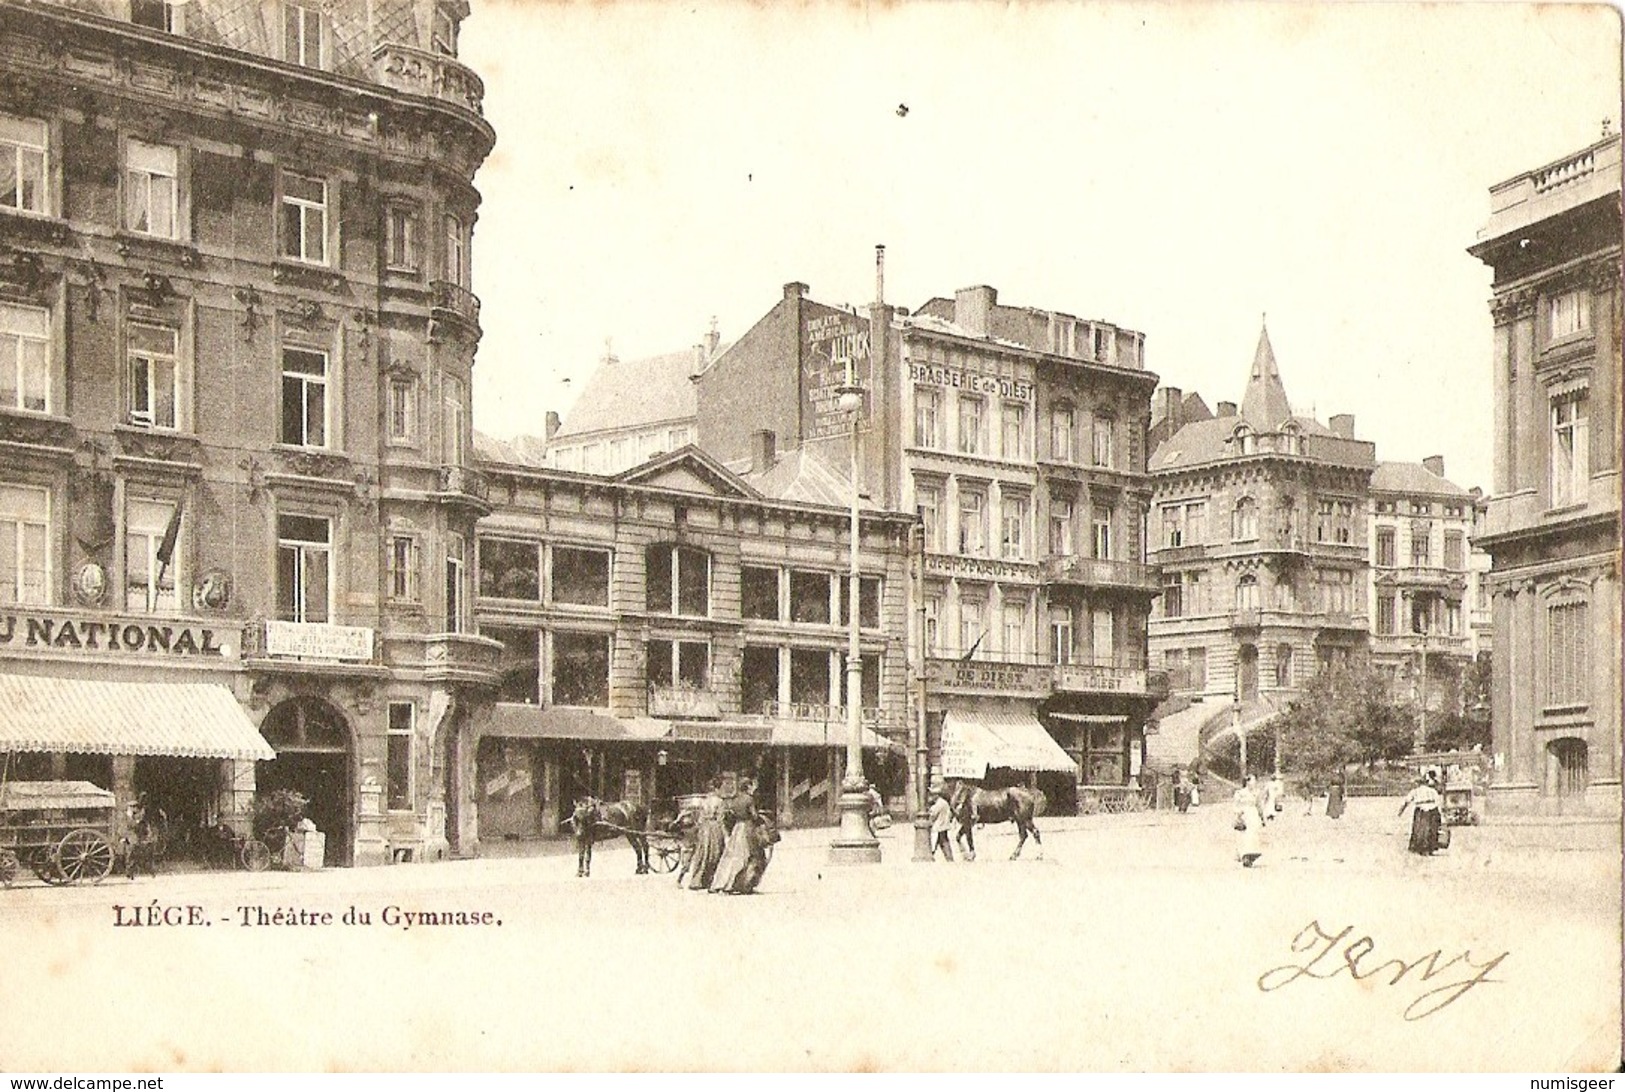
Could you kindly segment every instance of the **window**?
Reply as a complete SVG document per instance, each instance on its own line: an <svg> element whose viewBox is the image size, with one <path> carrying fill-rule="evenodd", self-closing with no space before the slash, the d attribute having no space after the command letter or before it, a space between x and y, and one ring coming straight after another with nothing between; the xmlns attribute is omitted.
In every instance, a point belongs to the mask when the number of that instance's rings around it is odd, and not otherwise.
<svg viewBox="0 0 1625 1092"><path fill-rule="evenodd" d="M1550 339L1555 340L1588 331L1590 325L1589 300L1581 290L1576 289L1550 298L1548 304Z"/></svg>
<svg viewBox="0 0 1625 1092"><path fill-rule="evenodd" d="M447 374L443 379L442 393L443 397L443 463L448 466L462 466L464 456L465 408L464 384L460 378Z"/></svg>
<svg viewBox="0 0 1625 1092"><path fill-rule="evenodd" d="M1174 572L1166 572L1163 576L1161 607L1163 618L1177 618L1182 616L1184 611L1181 574Z"/></svg>
<svg viewBox="0 0 1625 1092"><path fill-rule="evenodd" d="M693 547L656 544L646 549L646 608L652 613L702 617L709 616L710 556L706 551Z"/></svg>
<svg viewBox="0 0 1625 1092"><path fill-rule="evenodd" d="M1588 705L1587 649L1588 639L1588 605L1584 602L1565 602L1551 605L1547 612L1547 659L1546 702L1548 706Z"/></svg>
<svg viewBox="0 0 1625 1092"><path fill-rule="evenodd" d="M277 610L279 619L304 623L329 622L331 613L332 557L331 521L324 517L283 514L278 516Z"/></svg>
<svg viewBox="0 0 1625 1092"><path fill-rule="evenodd" d="M1334 517L1334 539L1336 543L1346 545L1352 544L1353 538L1353 523L1354 507L1353 502L1345 501L1337 501Z"/></svg>
<svg viewBox="0 0 1625 1092"><path fill-rule="evenodd" d="M878 629L880 624L880 605L882 582L879 576L860 576L859 599L859 624L862 629ZM843 575L836 582L837 597L840 603L840 623L843 627L849 624L848 601L849 576Z"/></svg>
<svg viewBox="0 0 1625 1092"><path fill-rule="evenodd" d="M1162 510L1163 522L1163 540L1166 547L1179 547L1183 545L1184 531L1184 509L1182 505L1165 505Z"/></svg>
<svg viewBox="0 0 1625 1092"><path fill-rule="evenodd" d="M981 491L962 487L959 492L959 535L958 550L960 554L979 555L984 552L986 539L985 514L985 497Z"/></svg>
<svg viewBox="0 0 1625 1092"><path fill-rule="evenodd" d="M1051 498L1050 506L1050 532L1049 551L1053 556L1071 556L1073 552L1073 503L1069 500Z"/></svg>
<svg viewBox="0 0 1625 1092"><path fill-rule="evenodd" d="M538 545L534 543L487 538L478 539L479 595L488 597L536 601L540 600L540 555Z"/></svg>
<svg viewBox="0 0 1625 1092"><path fill-rule="evenodd" d="M0 604L45 604L49 601L51 582L50 533L50 495L45 489L0 483Z"/></svg>
<svg viewBox="0 0 1625 1092"><path fill-rule="evenodd" d="M1114 618L1111 609L1097 608L1092 611L1092 653L1093 661L1096 665L1107 666L1114 662Z"/></svg>
<svg viewBox="0 0 1625 1092"><path fill-rule="evenodd" d="M1093 425L1093 465L1101 467L1114 467L1114 456L1113 431L1115 423L1112 417L1102 414L1095 414Z"/></svg>
<svg viewBox="0 0 1625 1092"><path fill-rule="evenodd" d="M1589 438L1586 391L1556 399L1552 405L1551 500L1553 508L1581 503L1586 499L1589 474Z"/></svg>
<svg viewBox="0 0 1625 1092"><path fill-rule="evenodd" d="M741 673L741 711L748 715L771 714L779 699L780 657L778 648L747 645L743 649Z"/></svg>
<svg viewBox="0 0 1625 1092"><path fill-rule="evenodd" d="M1316 541L1321 542L1332 542L1334 530L1334 518L1336 507L1335 502L1330 500L1322 500L1317 504L1318 516L1316 528Z"/></svg>
<svg viewBox="0 0 1625 1092"><path fill-rule="evenodd" d="M686 427L668 429L668 451L674 451L690 443L690 430Z"/></svg>
<svg viewBox="0 0 1625 1092"><path fill-rule="evenodd" d="M1255 611L1259 609L1259 591L1256 578L1250 575L1245 575L1239 579L1236 586L1235 607L1236 611Z"/></svg>
<svg viewBox="0 0 1625 1092"><path fill-rule="evenodd" d="M410 811L414 809L414 799L412 791L413 747L415 706L413 702L390 702L388 706L387 737L387 808L393 811Z"/></svg>
<svg viewBox="0 0 1625 1092"><path fill-rule="evenodd" d="M1001 456L1008 460L1019 460L1027 457L1026 425L1026 406L1021 403L1007 402L1002 405L1001 428Z"/></svg>
<svg viewBox="0 0 1625 1092"><path fill-rule="evenodd" d="M881 659L877 654L865 653L860 655L861 678L859 699L860 709L869 710L879 709L880 700ZM843 703L849 702L850 698L843 658L843 669L840 674L840 691Z"/></svg>
<svg viewBox="0 0 1625 1092"><path fill-rule="evenodd" d="M45 122L0 114L0 208L43 214L47 214L48 158L48 132Z"/></svg>
<svg viewBox="0 0 1625 1092"><path fill-rule="evenodd" d="M433 52L447 56L456 56L457 24L445 9L437 6L434 11L431 30L431 48Z"/></svg>
<svg viewBox="0 0 1625 1092"><path fill-rule="evenodd" d="M941 651L940 626L943 599L940 591L929 591L924 597L924 622L925 632L924 636L925 654L929 656L939 655Z"/></svg>
<svg viewBox="0 0 1625 1092"><path fill-rule="evenodd" d="M51 407L49 363L49 313L43 309L0 302L0 408L49 412Z"/></svg>
<svg viewBox="0 0 1625 1092"><path fill-rule="evenodd" d="M1232 531L1232 538L1237 541L1257 539L1257 505L1252 497L1242 497L1237 501L1233 510Z"/></svg>
<svg viewBox="0 0 1625 1092"><path fill-rule="evenodd" d="M391 442L412 442L416 436L416 381L405 377L390 379L387 399L388 437Z"/></svg>
<svg viewBox="0 0 1625 1092"><path fill-rule="evenodd" d="M552 546L551 551L550 582L552 602L556 604L602 607L609 607L610 552L606 550L559 546Z"/></svg>
<svg viewBox="0 0 1625 1092"><path fill-rule="evenodd" d="M456 216L448 215L445 219L445 233L446 241L444 277L446 281L466 288L468 281L467 242L468 238L466 229L461 219Z"/></svg>
<svg viewBox="0 0 1625 1092"><path fill-rule="evenodd" d="M1051 459L1060 462L1075 462L1075 411L1069 406L1060 406L1054 409L1051 419Z"/></svg>
<svg viewBox="0 0 1625 1092"><path fill-rule="evenodd" d="M326 352L285 346L283 350L282 378L281 441L286 444L307 447L327 447L328 425L328 358Z"/></svg>
<svg viewBox="0 0 1625 1092"><path fill-rule="evenodd" d="M940 419L941 395L937 389L916 387L914 392L915 404L915 446L925 448L941 448L941 423Z"/></svg>
<svg viewBox="0 0 1625 1092"><path fill-rule="evenodd" d="M1027 552L1025 531L1028 517L1028 502L1026 497L1006 494L1002 500L1002 555L1007 558L1024 558Z"/></svg>
<svg viewBox="0 0 1625 1092"><path fill-rule="evenodd" d="M1292 686L1292 669L1293 649L1291 645L1282 643L1277 648L1275 667L1275 685L1279 688L1287 688Z"/></svg>
<svg viewBox="0 0 1625 1092"><path fill-rule="evenodd" d="M419 598L417 572L417 543L415 538L409 535L393 535L388 539L387 554L387 574L390 599L397 601L414 602ZM484 572L482 567L481 593L485 595L484 582ZM483 561L484 545L482 541L481 552Z"/></svg>
<svg viewBox="0 0 1625 1092"><path fill-rule="evenodd" d="M702 641L677 641L658 639L648 642L646 652L646 680L651 687L669 688L674 686L694 690L706 689L708 682L710 649L708 644Z"/></svg>
<svg viewBox="0 0 1625 1092"><path fill-rule="evenodd" d="M985 638L986 634L986 599L966 596L961 598L960 609L960 655L970 659L978 653L982 654L981 658L986 658Z"/></svg>
<svg viewBox="0 0 1625 1092"><path fill-rule="evenodd" d="M1382 527L1376 531L1376 559L1375 564L1379 567L1394 567L1397 563L1396 530L1390 527Z"/></svg>
<svg viewBox="0 0 1625 1092"><path fill-rule="evenodd" d="M1464 541L1463 534L1457 530L1444 533L1444 564L1447 569L1460 570L1464 567Z"/></svg>
<svg viewBox="0 0 1625 1092"><path fill-rule="evenodd" d="M132 323L127 330L128 384L128 422L145 427L172 429L177 428L178 383L177 332L173 329Z"/></svg>
<svg viewBox="0 0 1625 1092"><path fill-rule="evenodd" d="M1185 574L1183 605L1186 612L1193 615L1202 614L1207 608L1201 571L1193 570Z"/></svg>
<svg viewBox="0 0 1625 1092"><path fill-rule="evenodd" d="M1113 557L1112 528L1114 513L1112 508L1096 504L1092 509L1092 556L1097 559L1109 559Z"/></svg>
<svg viewBox="0 0 1625 1092"><path fill-rule="evenodd" d="M1186 536L1187 544L1196 545L1205 543L1205 526L1206 502L1196 502L1186 505Z"/></svg>
<svg viewBox="0 0 1625 1092"><path fill-rule="evenodd" d="M541 701L540 678L540 665L541 633L535 629L528 629L481 626L481 635L502 642L503 648L499 662L500 678L496 694L496 701L537 704Z"/></svg>
<svg viewBox="0 0 1625 1092"><path fill-rule="evenodd" d="M127 610L139 613L176 614L179 610L176 575L177 561L177 542L180 526L180 510L174 503L131 499L126 506L125 539L125 581Z"/></svg>
<svg viewBox="0 0 1625 1092"><path fill-rule="evenodd" d="M790 701L795 704L826 705L831 702L831 654L824 650L792 649L790 655Z"/></svg>
<svg viewBox="0 0 1625 1092"><path fill-rule="evenodd" d="M961 396L958 403L959 423L958 439L960 453L976 455L981 453L984 404L981 399Z"/></svg>
<svg viewBox="0 0 1625 1092"><path fill-rule="evenodd" d="M1350 614L1355 610L1353 572L1349 570L1325 570L1320 573L1321 609L1334 614Z"/></svg>
<svg viewBox="0 0 1625 1092"><path fill-rule="evenodd" d="M1377 634L1382 635L1393 635L1396 631L1396 603L1393 595L1382 595L1377 598Z"/></svg>
<svg viewBox="0 0 1625 1092"><path fill-rule="evenodd" d="M315 8L284 2L283 9L284 49L283 60L306 67L323 68L323 41L321 12Z"/></svg>
<svg viewBox="0 0 1625 1092"><path fill-rule="evenodd" d="M466 623L465 594L465 540L461 535L451 534L446 538L445 557L445 625L448 632L463 632Z"/></svg>
<svg viewBox="0 0 1625 1092"><path fill-rule="evenodd" d="M280 252L283 257L312 264L327 264L328 184L325 180L285 170L281 176L282 187Z"/></svg>
<svg viewBox="0 0 1625 1092"><path fill-rule="evenodd" d="M789 578L790 620L797 623L831 624L831 577L829 573L797 571L792 571Z"/></svg>
<svg viewBox="0 0 1625 1092"><path fill-rule="evenodd" d="M1457 601L1445 601L1445 633L1450 636L1459 636L1461 632L1461 604Z"/></svg>
<svg viewBox="0 0 1625 1092"><path fill-rule="evenodd" d="M741 585L742 617L748 619L774 621L779 620L779 570L775 568L756 567L746 565L741 568Z"/></svg>
<svg viewBox="0 0 1625 1092"><path fill-rule="evenodd" d="M1423 522L1416 522L1411 525L1411 566L1419 568L1429 567L1431 563L1431 529L1429 525Z"/></svg>
<svg viewBox="0 0 1625 1092"><path fill-rule="evenodd" d="M943 542L940 508L940 490L934 485L916 485L915 494L917 511L923 523L924 544L926 551L941 551Z"/></svg>
<svg viewBox="0 0 1625 1092"><path fill-rule="evenodd" d="M388 268L415 272L418 268L418 221L416 211L406 206L392 205L387 209L386 228L386 264Z"/></svg>
<svg viewBox="0 0 1625 1092"><path fill-rule="evenodd" d="M131 140L126 143L125 198L124 228L129 231L165 239L179 239L179 198L178 151L175 147L156 145Z"/></svg>
<svg viewBox="0 0 1625 1092"><path fill-rule="evenodd" d="M1109 348L1109 334L1107 329L1103 327L1093 327L1093 358L1098 361L1105 361Z"/></svg>
<svg viewBox="0 0 1625 1092"><path fill-rule="evenodd" d="M1003 605L1003 636L1002 653L1008 659L1019 660L1024 658L1027 652L1027 608L1025 603L1006 601Z"/></svg>
<svg viewBox="0 0 1625 1092"><path fill-rule="evenodd" d="M1205 690L1207 684L1206 667L1206 647L1197 647L1189 650L1188 662L1191 688L1198 690Z"/></svg>
<svg viewBox="0 0 1625 1092"><path fill-rule="evenodd" d="M1075 654L1072 611L1064 606L1050 606L1050 649L1053 662L1057 664L1069 664L1073 662Z"/></svg>
<svg viewBox="0 0 1625 1092"><path fill-rule="evenodd" d="M607 707L609 695L609 675L611 636L605 634L555 632L552 639L551 691L553 704L566 706Z"/></svg>

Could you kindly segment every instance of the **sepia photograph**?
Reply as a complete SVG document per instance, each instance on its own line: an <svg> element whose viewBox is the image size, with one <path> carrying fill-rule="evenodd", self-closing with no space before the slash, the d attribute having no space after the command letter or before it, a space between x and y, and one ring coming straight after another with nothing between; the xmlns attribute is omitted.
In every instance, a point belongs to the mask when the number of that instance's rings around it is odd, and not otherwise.
<svg viewBox="0 0 1625 1092"><path fill-rule="evenodd" d="M0 938L7 985L0 1068L9 1074L982 1073L1614 1074L1622 1066L1621 11L1604 3L606 0L0 0Z"/></svg>

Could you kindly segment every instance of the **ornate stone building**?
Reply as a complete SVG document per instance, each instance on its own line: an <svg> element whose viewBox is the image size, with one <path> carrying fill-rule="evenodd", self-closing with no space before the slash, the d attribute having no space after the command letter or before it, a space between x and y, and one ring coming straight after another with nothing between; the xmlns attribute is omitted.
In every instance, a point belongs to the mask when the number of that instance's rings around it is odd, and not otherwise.
<svg viewBox="0 0 1625 1092"><path fill-rule="evenodd" d="M445 853L444 760L466 694L494 686L497 645L470 635L469 579L475 520L489 509L469 455L469 376L479 332L478 302L469 289L471 235L480 197L471 183L495 136L481 115L481 80L455 59L464 0L280 0L83 0L0 4L0 633L0 689L47 690L64 714L54 728L10 698L3 740L15 776L82 776L128 797L144 790L166 809L180 841L217 820L243 826L256 787L302 791L335 864Z"/></svg>
<svg viewBox="0 0 1625 1092"><path fill-rule="evenodd" d="M1620 432L1621 142L1607 133L1597 144L1491 187L1491 216L1469 252L1493 269L1494 352L1489 380L1495 392L1494 485L1479 543L1491 554L1494 622L1492 810L1504 813L1569 813L1590 810L1618 815L1620 804Z"/></svg>

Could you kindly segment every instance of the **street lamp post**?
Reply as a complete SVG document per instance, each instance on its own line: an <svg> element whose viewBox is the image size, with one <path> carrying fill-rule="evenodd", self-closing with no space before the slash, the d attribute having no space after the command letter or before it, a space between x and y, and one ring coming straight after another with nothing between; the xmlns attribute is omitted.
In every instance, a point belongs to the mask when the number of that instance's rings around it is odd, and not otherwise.
<svg viewBox="0 0 1625 1092"><path fill-rule="evenodd" d="M850 536L848 586L848 646L846 668L847 755L839 802L839 827L830 847L830 863L878 863L881 859L880 846L871 829L868 817L869 799L863 770L861 705L862 671L860 640L860 601L861 583L859 560L861 484L860 479L860 431L863 391L856 381L855 362L849 362L846 382L838 391L840 409L851 416L851 453Z"/></svg>

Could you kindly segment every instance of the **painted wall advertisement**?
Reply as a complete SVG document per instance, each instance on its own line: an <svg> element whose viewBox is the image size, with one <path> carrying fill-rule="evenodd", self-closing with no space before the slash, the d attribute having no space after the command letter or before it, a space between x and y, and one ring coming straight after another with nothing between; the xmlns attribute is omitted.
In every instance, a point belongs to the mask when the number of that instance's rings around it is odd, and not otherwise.
<svg viewBox="0 0 1625 1092"><path fill-rule="evenodd" d="M870 386L870 327L866 318L843 312L832 312L807 319L803 328L802 409L806 436L813 439L845 434L850 428L850 419L838 406L839 389L850 381L868 390Z"/></svg>

